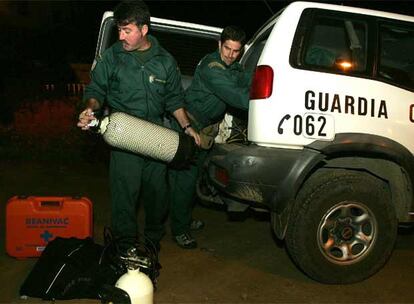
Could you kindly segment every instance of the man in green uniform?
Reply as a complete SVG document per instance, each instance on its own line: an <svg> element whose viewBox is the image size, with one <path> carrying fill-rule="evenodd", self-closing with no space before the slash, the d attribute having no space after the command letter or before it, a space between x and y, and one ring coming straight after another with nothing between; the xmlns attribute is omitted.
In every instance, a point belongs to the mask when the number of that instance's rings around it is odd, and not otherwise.
<svg viewBox="0 0 414 304"><path fill-rule="evenodd" d="M148 34L150 19L149 10L143 2L135 1L121 2L114 11L114 16L119 32L119 41L105 51L94 67L91 74L91 82L85 90L84 99L86 103L86 109L80 114L78 126L84 130L88 129L88 123L94 119L93 112L101 108L104 103L113 111L120 111L162 125L164 116L166 111L172 114L177 120L179 125L199 144L199 136L192 127L183 107L184 98L181 83L181 77L175 60L166 50L161 47L156 38ZM112 209L112 228L115 237L119 237L121 241L121 249L126 250L132 241L136 239L138 231L136 210L138 201L143 201L145 214L145 225L144 234L147 242L152 242L159 250L159 243L164 233L164 227L163 223L168 209L167 190L167 175L166 164L135 154L113 148L111 152L110 165L110 178Z"/></svg>
<svg viewBox="0 0 414 304"><path fill-rule="evenodd" d="M208 150L213 143L215 135L214 129L218 130L218 123L223 119L227 106L233 107L244 110L248 110L249 92L251 77L251 73L247 73L237 61L244 45L246 36L243 30L234 26L227 26L223 31L220 38L218 50L205 56L197 66L192 83L186 92L185 105L186 110L193 126L200 133L202 150L199 151L197 163L187 170L170 170L171 202L170 219L172 232L174 239L180 247L187 249L198 247L196 241L189 232L195 230L203 226L201 221L192 220L192 211L196 182L199 170L206 157ZM176 124L174 129L178 130L180 126ZM209 137L202 136L207 133L211 133Z"/></svg>

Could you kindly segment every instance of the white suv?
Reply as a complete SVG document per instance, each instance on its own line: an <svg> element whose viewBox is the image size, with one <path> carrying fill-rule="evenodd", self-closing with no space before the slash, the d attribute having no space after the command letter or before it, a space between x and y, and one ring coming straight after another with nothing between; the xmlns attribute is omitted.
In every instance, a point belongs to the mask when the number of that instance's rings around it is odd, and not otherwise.
<svg viewBox="0 0 414 304"><path fill-rule="evenodd" d="M313 279L327 283L349 283L363 280L378 271L390 257L396 239L398 223L410 223L413 216L414 154L414 17L349 7L307 2L295 2L276 14L258 31L247 45L241 61L245 68L255 72L248 116L248 141L241 143L229 143L238 137L232 133L226 143L216 144L206 164L207 187L199 187L198 192L203 199L226 204L231 211L242 211L249 207L270 210L272 227L278 239L285 239L288 251L296 264ZM152 30L166 32L156 35L162 43L177 59L184 74L189 74L202 56L215 49L222 29L183 22L152 18ZM95 57L99 56L118 36L111 11L103 16ZM183 65L189 55L195 55L197 59L189 69ZM196 36L179 43L170 42L178 35ZM228 128L234 133L238 120L229 118L223 126L234 123ZM217 140L223 142L229 131L223 130ZM206 196L202 189L211 189L215 196ZM207 40L207 48L200 47ZM177 47L182 46L182 56Z"/></svg>
<svg viewBox="0 0 414 304"><path fill-rule="evenodd" d="M208 161L208 182L223 202L232 210L244 210L243 206L268 209L271 213L271 223L277 237L286 241L287 250L297 265L313 279L327 283L349 283L363 280L378 271L390 257L396 239L398 222L411 222L413 209L414 157L414 17L350 7L306 2L297 2L291 4L270 19L254 36L247 46L241 62L247 69L255 69L248 118L248 142L244 144L217 144Z"/></svg>

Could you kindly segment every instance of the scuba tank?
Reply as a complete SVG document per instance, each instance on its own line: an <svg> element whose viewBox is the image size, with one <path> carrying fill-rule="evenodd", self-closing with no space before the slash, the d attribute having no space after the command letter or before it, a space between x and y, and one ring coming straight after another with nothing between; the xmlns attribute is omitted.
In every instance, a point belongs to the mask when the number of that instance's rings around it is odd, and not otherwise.
<svg viewBox="0 0 414 304"><path fill-rule="evenodd" d="M181 167L187 165L192 159L196 151L196 147L193 138L173 130L122 112L115 112L101 119L92 121L89 125L91 129L101 134L106 143L114 147L124 150L153 158L168 163L174 167Z"/></svg>
<svg viewBox="0 0 414 304"><path fill-rule="evenodd" d="M155 246L150 242L143 242L134 237L114 238L111 231L106 227L104 231L105 245L99 262L109 266L109 271L103 271L104 275L115 273L116 279L112 275L103 285L99 287L98 296L102 304L152 304L154 291L157 285L157 279L161 266L158 261L158 252ZM126 250L120 248L121 243L130 247Z"/></svg>
<svg viewBox="0 0 414 304"><path fill-rule="evenodd" d="M153 304L153 287L151 279L137 268L138 269L128 269L127 273L126 273L119 278L115 285L115 287L119 288L125 291L129 295L130 303L133 304Z"/></svg>
<svg viewBox="0 0 414 304"><path fill-rule="evenodd" d="M115 284L115 289L120 289L124 291L128 294L128 300L126 299L117 303L140 304L153 304L153 297L154 287L150 278L144 273L140 271L140 267L146 268L150 267L153 261L148 257L139 256L138 252L136 247L132 247L127 250L125 255L120 257L124 264L127 270L127 272L121 276Z"/></svg>

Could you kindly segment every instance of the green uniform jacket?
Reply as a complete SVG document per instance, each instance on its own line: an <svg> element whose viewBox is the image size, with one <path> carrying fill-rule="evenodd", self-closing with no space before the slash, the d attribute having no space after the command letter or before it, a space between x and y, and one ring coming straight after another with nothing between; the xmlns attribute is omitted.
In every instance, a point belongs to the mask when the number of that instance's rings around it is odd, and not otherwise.
<svg viewBox="0 0 414 304"><path fill-rule="evenodd" d="M157 123L162 123L162 118L166 111L171 113L184 106L184 96L181 81L181 76L176 61L165 49L161 47L156 39L151 36L147 36L152 45L142 62L137 55L137 51L128 52L123 49L121 41L116 43L105 51L101 57L97 59L96 66L92 69L91 76L91 83L85 88L84 100L91 98L97 99L101 105L106 102L113 111L120 111Z"/></svg>
<svg viewBox="0 0 414 304"><path fill-rule="evenodd" d="M207 55L201 60L196 69L194 77L190 86L186 92L186 108L195 118L202 128L217 122L221 120L225 114L227 105L244 110L248 110L249 96L249 91L251 79L251 74L244 71L243 67L237 61L228 67L221 59L219 51L215 52Z"/></svg>

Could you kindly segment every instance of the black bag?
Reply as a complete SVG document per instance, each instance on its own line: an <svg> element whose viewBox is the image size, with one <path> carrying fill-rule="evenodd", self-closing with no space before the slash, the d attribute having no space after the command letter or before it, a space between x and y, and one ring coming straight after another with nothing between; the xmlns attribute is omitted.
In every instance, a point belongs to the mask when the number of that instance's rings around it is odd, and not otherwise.
<svg viewBox="0 0 414 304"><path fill-rule="evenodd" d="M114 284L120 276L115 274L107 267L100 266L100 257L104 247L94 243L91 238L82 239L57 237L48 244L36 264L24 282L20 289L20 295L43 298L44 300L61 299L92 298L98 298L98 292L100 287L105 283Z"/></svg>
<svg viewBox="0 0 414 304"><path fill-rule="evenodd" d="M115 285L116 281L127 271L126 262L131 261L123 259L118 246L122 240L114 239L109 229L104 230L105 246L97 244L90 238L82 239L57 237L48 244L39 259L26 279L20 289L20 295L41 298L45 300L63 299L77 299L84 298L99 299L108 294L108 287ZM156 282L161 266L158 262L158 254L154 246L146 246L135 239L130 240L138 261L145 260L147 265L141 270L148 275L156 288ZM132 258L133 264L136 259Z"/></svg>

